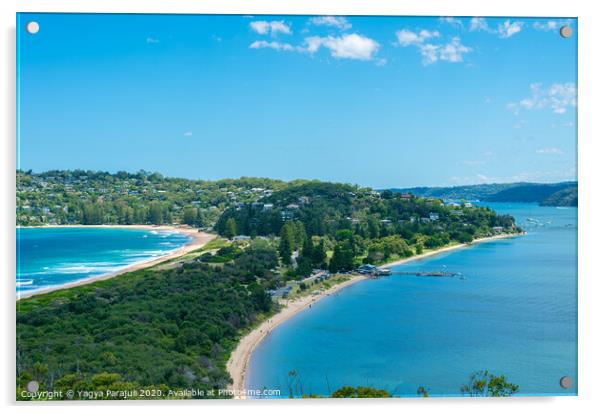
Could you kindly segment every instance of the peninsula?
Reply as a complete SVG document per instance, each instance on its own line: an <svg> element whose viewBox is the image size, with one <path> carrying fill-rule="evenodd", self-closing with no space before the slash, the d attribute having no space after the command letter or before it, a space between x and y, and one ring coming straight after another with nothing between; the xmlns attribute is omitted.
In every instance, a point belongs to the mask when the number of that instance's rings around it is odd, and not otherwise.
<svg viewBox="0 0 602 414"><path fill-rule="evenodd" d="M18 173L24 186L17 194L21 225L30 225L163 226L188 233L195 241L165 258L129 269L117 277L110 276L17 300L17 385L20 390L33 378L47 389L105 389L200 390L205 395L228 389L242 392L248 361L253 350L273 328L320 299L366 278L352 272L363 264L380 265L400 263L498 237L521 234L512 216L500 215L487 207L389 191L378 191L354 185L302 180L288 182L249 178L211 182L191 182L146 174L130 175L64 171L39 174ZM164 399L169 393L155 395Z"/></svg>

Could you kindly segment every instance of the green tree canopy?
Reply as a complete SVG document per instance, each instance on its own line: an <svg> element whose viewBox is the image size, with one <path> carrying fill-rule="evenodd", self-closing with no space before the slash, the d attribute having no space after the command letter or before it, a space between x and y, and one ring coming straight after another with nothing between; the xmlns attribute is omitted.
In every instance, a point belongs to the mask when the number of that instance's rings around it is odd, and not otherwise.
<svg viewBox="0 0 602 414"><path fill-rule="evenodd" d="M237 235L237 228L236 221L233 219L235 218L231 218L226 221L226 224L224 234L228 239L231 239Z"/></svg>
<svg viewBox="0 0 602 414"><path fill-rule="evenodd" d="M386 391L370 387L366 387L358 386L360 387L343 386L332 393L332 398L387 398L392 397L390 393Z"/></svg>
<svg viewBox="0 0 602 414"><path fill-rule="evenodd" d="M508 397L518 392L519 386L515 384L508 382L504 375L497 376L486 370L475 372L470 376L469 383L462 386L460 390L462 394L466 394L472 397Z"/></svg>

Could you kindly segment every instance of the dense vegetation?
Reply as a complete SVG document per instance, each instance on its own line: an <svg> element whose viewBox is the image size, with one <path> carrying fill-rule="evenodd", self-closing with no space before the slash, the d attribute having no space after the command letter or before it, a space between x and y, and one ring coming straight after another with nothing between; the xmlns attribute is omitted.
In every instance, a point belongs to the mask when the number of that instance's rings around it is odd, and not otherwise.
<svg viewBox="0 0 602 414"><path fill-rule="evenodd" d="M332 393L331 397L334 398L387 398L392 397L390 393L384 390L376 389L372 387L364 387L360 386L358 387L344 386Z"/></svg>
<svg viewBox="0 0 602 414"><path fill-rule="evenodd" d="M562 182L551 184L530 183L484 184L466 186L446 187L419 187L404 189L393 189L392 191L404 193L409 192L419 196L461 200L476 200L498 202L533 202L548 206L577 206L578 200L577 182Z"/></svg>
<svg viewBox="0 0 602 414"><path fill-rule="evenodd" d="M17 397L31 379L41 383L41 390L147 390L151 392L194 388L207 391L226 388L230 380L224 366L241 331L247 328L261 315L272 312L272 302L266 291L275 277L270 269L276 266L277 254L267 243L256 242L246 248L230 263L217 268L198 262L187 263L169 270L142 270L120 277L88 285L17 301ZM175 398L179 396L163 394L158 397Z"/></svg>
<svg viewBox="0 0 602 414"><path fill-rule="evenodd" d="M288 283L290 279L301 279L317 268L338 272L350 270L362 263L377 264L455 243L468 243L477 238L505 232L520 232L511 216L498 215L491 209L464 204L445 205L440 199L415 197L390 191L378 192L356 186L308 181L283 182L251 178L205 182L163 178L155 174L99 173L77 172L19 173L18 209L23 224L58 223L127 223L131 221L155 224L181 222L199 226L215 222L215 230L232 242L219 240L181 263L142 270L108 280L17 301L17 397L30 380L39 381L43 390L129 390L139 392L134 398L180 398L217 396L210 393L224 388L231 382L224 366L239 336L255 322L274 312L274 303L268 293ZM174 395L166 392L191 389L203 390L203 395ZM188 222L189 208L196 208L196 221ZM37 215L47 204L53 208L44 216ZM358 396L366 390L354 389Z"/></svg>
<svg viewBox="0 0 602 414"><path fill-rule="evenodd" d="M504 375L495 375L486 370L471 374L468 384L462 385L459 390L463 395L467 395L473 397L508 397L513 395L518 392L519 386L508 381ZM343 386L331 394L331 398L388 398L393 396L388 391L371 387L367 387L360 386L356 387L348 386ZM423 397L429 397L429 391L427 387L421 386L417 388L417 395ZM319 396L311 394L309 395L303 395L303 398L318 398Z"/></svg>
<svg viewBox="0 0 602 414"><path fill-rule="evenodd" d="M469 383L462 386L460 390L464 395L468 395L472 397L508 397L513 395L518 392L519 386L508 381L504 375L495 375L486 370L473 373L470 377Z"/></svg>
<svg viewBox="0 0 602 414"><path fill-rule="evenodd" d="M280 255L284 265L293 262L291 255L297 251L296 266L298 275L307 275L312 268L326 265L326 251L332 253L327 265L332 272L350 270L363 262L376 264L396 258L409 256L453 243L467 243L477 238L493 235L494 231L503 232L521 231L515 225L512 217L497 214L490 209L468 205L444 205L440 199L420 198L389 191L381 193L351 185L311 182L287 187L258 202L242 204L226 209L215 225L215 229L222 235L230 238L240 235L253 237L262 236L280 236Z"/></svg>
<svg viewBox="0 0 602 414"><path fill-rule="evenodd" d="M162 224L181 223L201 227L211 226L224 209L236 203L255 200L285 186L283 181L259 178L226 179L217 181L190 180L178 178L165 178L161 174L142 171L135 173L120 172L115 173L76 170L72 171L50 171L38 174L30 171L17 171L17 225L63 224Z"/></svg>
<svg viewBox="0 0 602 414"><path fill-rule="evenodd" d="M543 206L556 206L577 207L578 203L578 190L575 186L575 188L567 188L556 192L551 195L539 204Z"/></svg>

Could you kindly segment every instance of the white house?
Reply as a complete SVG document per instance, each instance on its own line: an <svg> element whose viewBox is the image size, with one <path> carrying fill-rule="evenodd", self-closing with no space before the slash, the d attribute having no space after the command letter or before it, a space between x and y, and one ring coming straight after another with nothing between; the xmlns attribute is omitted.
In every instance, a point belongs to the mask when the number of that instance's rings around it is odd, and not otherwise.
<svg viewBox="0 0 602 414"><path fill-rule="evenodd" d="M235 241L246 241L251 239L251 237L250 236L242 235L236 235L238 236L234 236L232 240Z"/></svg>

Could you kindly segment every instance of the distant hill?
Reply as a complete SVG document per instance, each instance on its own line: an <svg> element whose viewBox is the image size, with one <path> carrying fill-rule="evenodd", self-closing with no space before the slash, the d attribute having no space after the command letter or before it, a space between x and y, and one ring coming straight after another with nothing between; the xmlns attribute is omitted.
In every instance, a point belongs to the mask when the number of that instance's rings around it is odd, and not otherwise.
<svg viewBox="0 0 602 414"><path fill-rule="evenodd" d="M576 207L578 204L578 190L576 186L571 188L567 188L556 192L540 203L541 205L546 206L572 206Z"/></svg>
<svg viewBox="0 0 602 414"><path fill-rule="evenodd" d="M476 200L496 202L533 202L548 206L578 206L578 186L577 182L572 181L551 184L529 183L488 184L448 187L419 187L399 189L395 188L390 190L395 192L410 193L418 196L448 199L457 199Z"/></svg>

